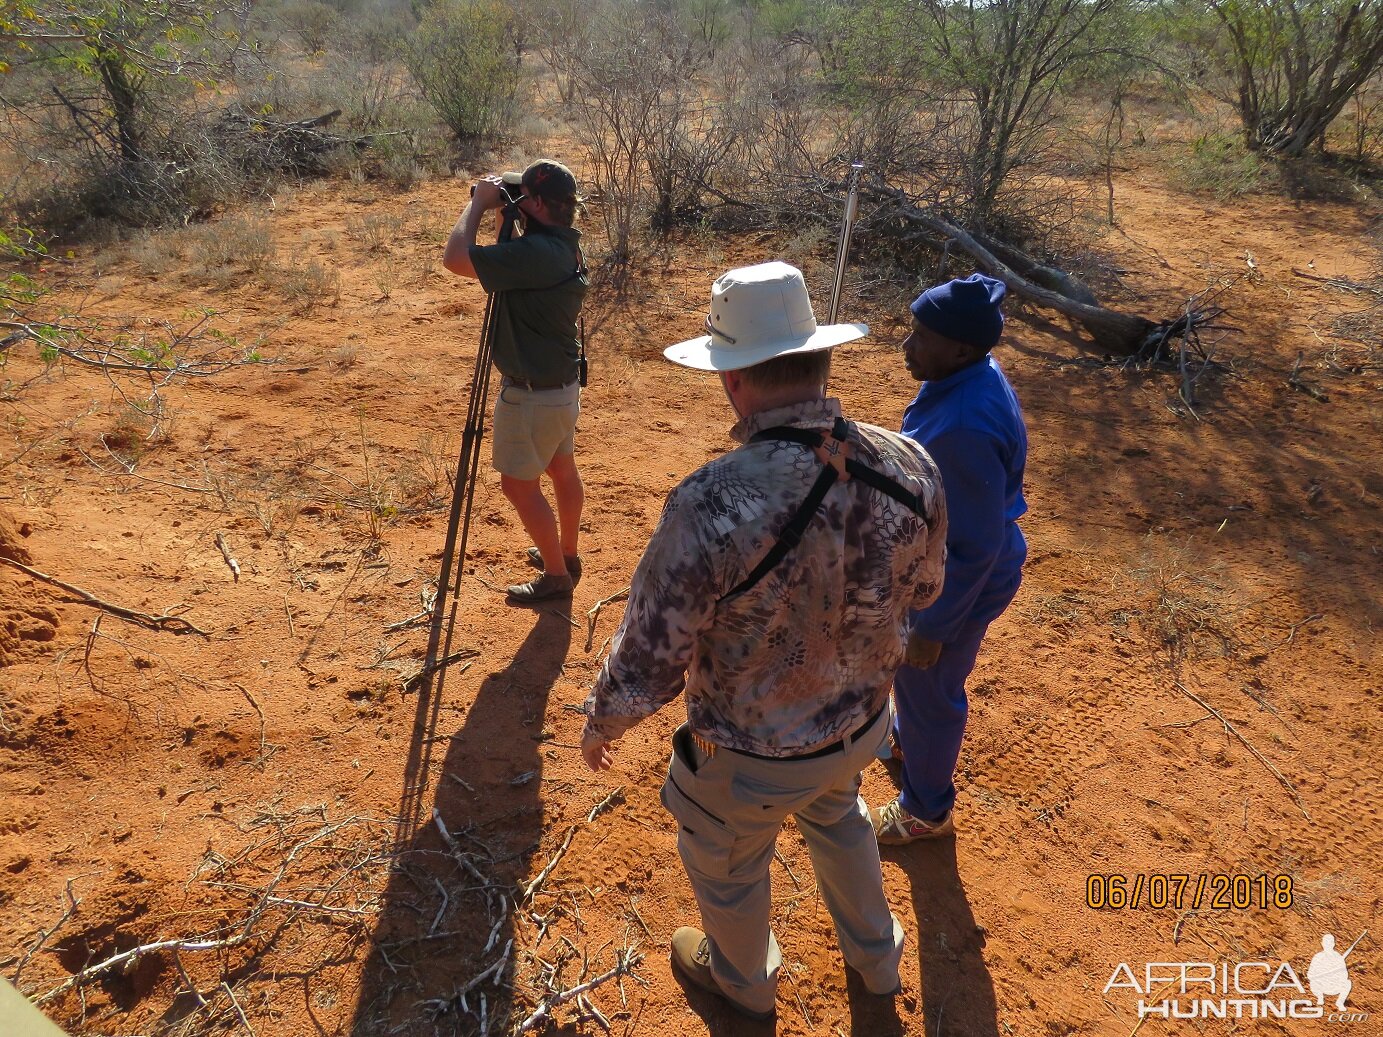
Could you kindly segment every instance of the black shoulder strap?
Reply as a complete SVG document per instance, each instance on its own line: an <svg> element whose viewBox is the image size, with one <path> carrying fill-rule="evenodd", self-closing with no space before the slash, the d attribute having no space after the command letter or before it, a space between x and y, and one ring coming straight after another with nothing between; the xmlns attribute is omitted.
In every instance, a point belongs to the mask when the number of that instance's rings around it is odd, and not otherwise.
<svg viewBox="0 0 1383 1037"><path fill-rule="evenodd" d="M846 468L851 475L877 491L883 493L906 507L919 516L925 516L925 508L922 499L895 480L851 458L846 460Z"/></svg>
<svg viewBox="0 0 1383 1037"><path fill-rule="evenodd" d="M742 582L723 595L720 600L743 592L756 584L769 572L778 565L791 549L797 546L811 521L814 517L830 488L837 481L837 471L831 466L825 465L804 500L782 531L776 543Z"/></svg>
<svg viewBox="0 0 1383 1037"><path fill-rule="evenodd" d="M818 430L779 426L763 430L751 438L751 442L787 441L812 448L823 461L823 468L802 503L789 520L771 549L742 582L723 595L720 600L736 595L752 587L781 562L791 549L797 546L828 492L841 474L833 460L838 450L855 432L854 424L838 417L834 422L830 437L835 443L828 446L827 437ZM858 478L868 486L889 496L919 515L925 514L922 500L895 480L847 456L842 464L849 477Z"/></svg>

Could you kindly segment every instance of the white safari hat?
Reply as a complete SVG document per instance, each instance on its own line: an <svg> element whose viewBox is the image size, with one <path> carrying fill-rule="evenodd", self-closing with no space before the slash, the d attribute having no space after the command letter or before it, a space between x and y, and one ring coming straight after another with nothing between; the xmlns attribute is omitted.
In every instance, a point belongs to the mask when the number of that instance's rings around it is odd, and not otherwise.
<svg viewBox="0 0 1383 1037"><path fill-rule="evenodd" d="M701 370L731 371L753 366L778 356L828 349L869 334L865 324L843 324L818 327L801 271L784 262L773 261L728 271L713 283L705 335L667 347L663 354L674 363Z"/></svg>

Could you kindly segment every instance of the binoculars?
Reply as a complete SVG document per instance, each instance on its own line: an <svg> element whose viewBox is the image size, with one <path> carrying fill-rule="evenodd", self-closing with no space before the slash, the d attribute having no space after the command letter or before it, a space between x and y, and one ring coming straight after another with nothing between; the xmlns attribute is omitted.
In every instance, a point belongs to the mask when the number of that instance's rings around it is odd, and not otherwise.
<svg viewBox="0 0 1383 1037"><path fill-rule="evenodd" d="M500 174L501 183L501 192L507 205L516 205L524 196L521 173L511 171ZM473 196L475 192L475 185L471 184L470 195Z"/></svg>

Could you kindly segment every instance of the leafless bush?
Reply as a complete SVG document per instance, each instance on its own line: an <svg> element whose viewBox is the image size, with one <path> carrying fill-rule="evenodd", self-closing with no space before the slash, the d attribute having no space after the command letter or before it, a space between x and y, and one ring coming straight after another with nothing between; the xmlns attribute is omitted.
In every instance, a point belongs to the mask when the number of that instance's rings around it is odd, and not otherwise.
<svg viewBox="0 0 1383 1037"><path fill-rule="evenodd" d="M242 267L253 274L261 274L272 265L278 253L269 222L247 215L228 217L213 224L205 224L195 236L198 257L204 269L213 270L226 267Z"/></svg>
<svg viewBox="0 0 1383 1037"><path fill-rule="evenodd" d="M336 304L340 296L340 277L338 272L325 266L316 260L311 260L302 266L274 266L263 272L259 277L267 286L292 303L299 312L308 312L320 303Z"/></svg>
<svg viewBox="0 0 1383 1037"><path fill-rule="evenodd" d="M374 0L367 5L355 7L343 24L339 25L332 44L335 51L348 57L357 59L370 66L381 66L398 60L402 44L417 26L416 10L422 6L404 0Z"/></svg>
<svg viewBox="0 0 1383 1037"><path fill-rule="evenodd" d="M393 130L420 123L416 97L410 89L405 72L392 63L372 64L359 61L347 63L336 71L335 80L339 98L337 106L342 109L346 123L360 130Z"/></svg>
<svg viewBox="0 0 1383 1037"><path fill-rule="evenodd" d="M400 215L388 213L369 213L358 217L348 217L346 221L346 232L362 244L367 252L378 252L385 251L390 243L398 236L403 227L403 219Z"/></svg>
<svg viewBox="0 0 1383 1037"><path fill-rule="evenodd" d="M643 182L654 109L671 74L647 48L645 39L631 31L627 23L606 23L610 34L592 42L591 48L573 63L572 74L580 100L571 111L587 156L613 263L619 265L628 262L635 221L644 193Z"/></svg>
<svg viewBox="0 0 1383 1037"><path fill-rule="evenodd" d="M323 52L336 32L341 16L337 9L319 0L291 0L278 8L277 16L283 27L300 42L306 54L315 55Z"/></svg>
<svg viewBox="0 0 1383 1037"><path fill-rule="evenodd" d="M706 42L689 36L670 14L623 6L580 35L568 46L548 45L563 72L564 94L577 98L567 111L585 147L614 263L627 262L635 229L644 219L661 231L699 211L708 186L734 149L732 110L718 93L708 97L688 68L694 68Z"/></svg>

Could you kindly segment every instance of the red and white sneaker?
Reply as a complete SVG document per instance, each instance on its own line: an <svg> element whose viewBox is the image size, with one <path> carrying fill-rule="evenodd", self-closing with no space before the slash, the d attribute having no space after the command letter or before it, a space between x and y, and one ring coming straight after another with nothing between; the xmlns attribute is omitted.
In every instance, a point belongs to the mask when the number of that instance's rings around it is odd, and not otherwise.
<svg viewBox="0 0 1383 1037"><path fill-rule="evenodd" d="M936 822L927 822L912 816L902 805L898 797L882 807L870 809L869 815L878 843L884 845L900 845L922 840L954 836L953 810Z"/></svg>

